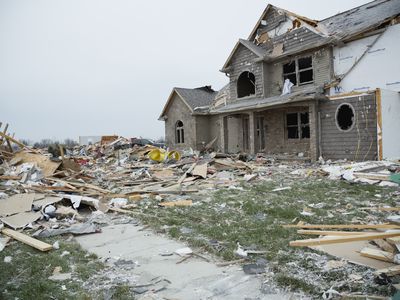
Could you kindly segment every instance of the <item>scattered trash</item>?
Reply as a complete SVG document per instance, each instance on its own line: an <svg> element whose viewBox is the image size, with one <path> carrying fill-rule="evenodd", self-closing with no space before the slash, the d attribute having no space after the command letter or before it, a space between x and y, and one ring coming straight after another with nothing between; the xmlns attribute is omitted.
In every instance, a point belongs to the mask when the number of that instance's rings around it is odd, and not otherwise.
<svg viewBox="0 0 400 300"><path fill-rule="evenodd" d="M4 262L7 263L11 263L12 259L12 257L10 256L5 256L4 258Z"/></svg>
<svg viewBox="0 0 400 300"><path fill-rule="evenodd" d="M180 256L184 256L191 255L193 252L191 248L187 247L183 248L181 248L174 251L174 253L178 254Z"/></svg>

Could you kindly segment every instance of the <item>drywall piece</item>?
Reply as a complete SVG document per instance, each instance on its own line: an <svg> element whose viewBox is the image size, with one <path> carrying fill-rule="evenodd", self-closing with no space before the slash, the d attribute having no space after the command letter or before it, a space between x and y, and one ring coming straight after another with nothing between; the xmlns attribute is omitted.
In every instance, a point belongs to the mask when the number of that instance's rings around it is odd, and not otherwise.
<svg viewBox="0 0 400 300"><path fill-rule="evenodd" d="M190 173L194 176L199 176L203 178L206 178L207 176L207 170L208 164L206 163L202 164L200 164L196 165L192 172Z"/></svg>
<svg viewBox="0 0 400 300"><path fill-rule="evenodd" d="M368 51L364 56L340 83L341 92L346 92L368 90L373 90L377 88L382 88L400 92L400 78L398 70L400 69L400 60L397 58L400 51L400 24L389 26L379 39ZM335 57L334 62L334 66L335 74L339 74L345 72L350 69L349 65L353 65L353 61L345 64L343 59L347 56L354 56L359 57L367 45L373 43L373 37L369 37L362 40L347 43L345 47L335 47L333 52ZM338 63L341 58L340 65ZM353 60L353 58L348 59Z"/></svg>
<svg viewBox="0 0 400 300"><path fill-rule="evenodd" d="M15 214L11 216L0 218L1 221L5 224L9 226L14 229L22 228L33 222L37 220L42 216L40 212L23 212L21 213Z"/></svg>
<svg viewBox="0 0 400 300"><path fill-rule="evenodd" d="M47 197L41 199L35 200L33 202L34 208L35 206L38 210L39 209L46 206L50 204L53 204L58 202L62 200L62 198L60 197L51 196L47 196Z"/></svg>
<svg viewBox="0 0 400 300"><path fill-rule="evenodd" d="M381 127L382 135L382 151L383 159L400 159L400 138L398 138L398 133L400 126L400 93L385 89L381 89L381 106L382 128ZM400 74L399 76L399 82L400 80Z"/></svg>
<svg viewBox="0 0 400 300"><path fill-rule="evenodd" d="M35 198L35 194L33 193L28 193L26 194L17 194L10 197L6 199L0 201L0 216L3 217L17 213L31 211L33 201Z"/></svg>

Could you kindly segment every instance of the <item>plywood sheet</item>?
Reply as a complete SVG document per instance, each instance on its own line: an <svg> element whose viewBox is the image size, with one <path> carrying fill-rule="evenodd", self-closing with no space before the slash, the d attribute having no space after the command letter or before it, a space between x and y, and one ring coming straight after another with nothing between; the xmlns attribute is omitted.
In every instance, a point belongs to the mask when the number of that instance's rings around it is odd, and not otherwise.
<svg viewBox="0 0 400 300"><path fill-rule="evenodd" d="M51 176L57 169L60 166L61 162L57 162L51 161L49 157L40 154L25 152L18 152L14 157L14 159L19 159L24 163L36 163L39 168L42 169L43 175L47 177L47 176Z"/></svg>
<svg viewBox="0 0 400 300"><path fill-rule="evenodd" d="M361 265L368 266L375 269L381 269L393 266L395 265L393 263L385 262L361 256L359 253L365 247L378 249L366 241L358 241L341 244L333 244L318 246L313 246L309 248L321 251L336 257L345 259L353 263Z"/></svg>

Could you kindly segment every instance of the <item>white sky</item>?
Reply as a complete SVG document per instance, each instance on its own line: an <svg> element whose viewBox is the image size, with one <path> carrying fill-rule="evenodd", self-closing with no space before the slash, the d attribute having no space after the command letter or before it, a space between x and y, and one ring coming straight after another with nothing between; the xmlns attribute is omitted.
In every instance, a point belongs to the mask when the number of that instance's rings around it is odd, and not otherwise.
<svg viewBox="0 0 400 300"><path fill-rule="evenodd" d="M314 19L322 19L337 13L368 2L364 0L338 0L334 1L310 0L272 0L268 2L259 0L206 0L200 1L178 0L161 1L107 0L0 0L0 121L10 123L10 131L16 133L16 137L35 141L45 138L62 140L68 137L76 139L81 135L96 135L117 134L129 137L139 136L157 138L164 135L164 123L157 119L173 86L192 88L211 84L215 90L227 83L227 77L219 71L238 39L247 37L268 3Z"/></svg>

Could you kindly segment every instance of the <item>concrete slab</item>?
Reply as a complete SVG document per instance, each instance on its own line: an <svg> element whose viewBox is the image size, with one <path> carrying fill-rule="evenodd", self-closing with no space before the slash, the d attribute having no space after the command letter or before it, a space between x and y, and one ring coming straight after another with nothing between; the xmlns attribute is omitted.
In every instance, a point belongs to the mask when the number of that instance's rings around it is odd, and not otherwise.
<svg viewBox="0 0 400 300"><path fill-rule="evenodd" d="M198 257L192 257L181 263L177 264L181 257L175 254L168 256L160 256L161 253L173 252L178 249L186 247L185 244L158 235L150 231L140 231L141 227L130 224L119 224L101 228L103 233L80 236L76 238L83 248L106 260L107 258L129 260L136 262L136 266L131 270L132 276L138 278L138 286L148 283L153 279L162 278L168 281L166 288L157 292L158 296L170 299L273 299L294 299L293 295L275 294L265 294L261 292L262 276L246 275L240 266L219 267Z"/></svg>

